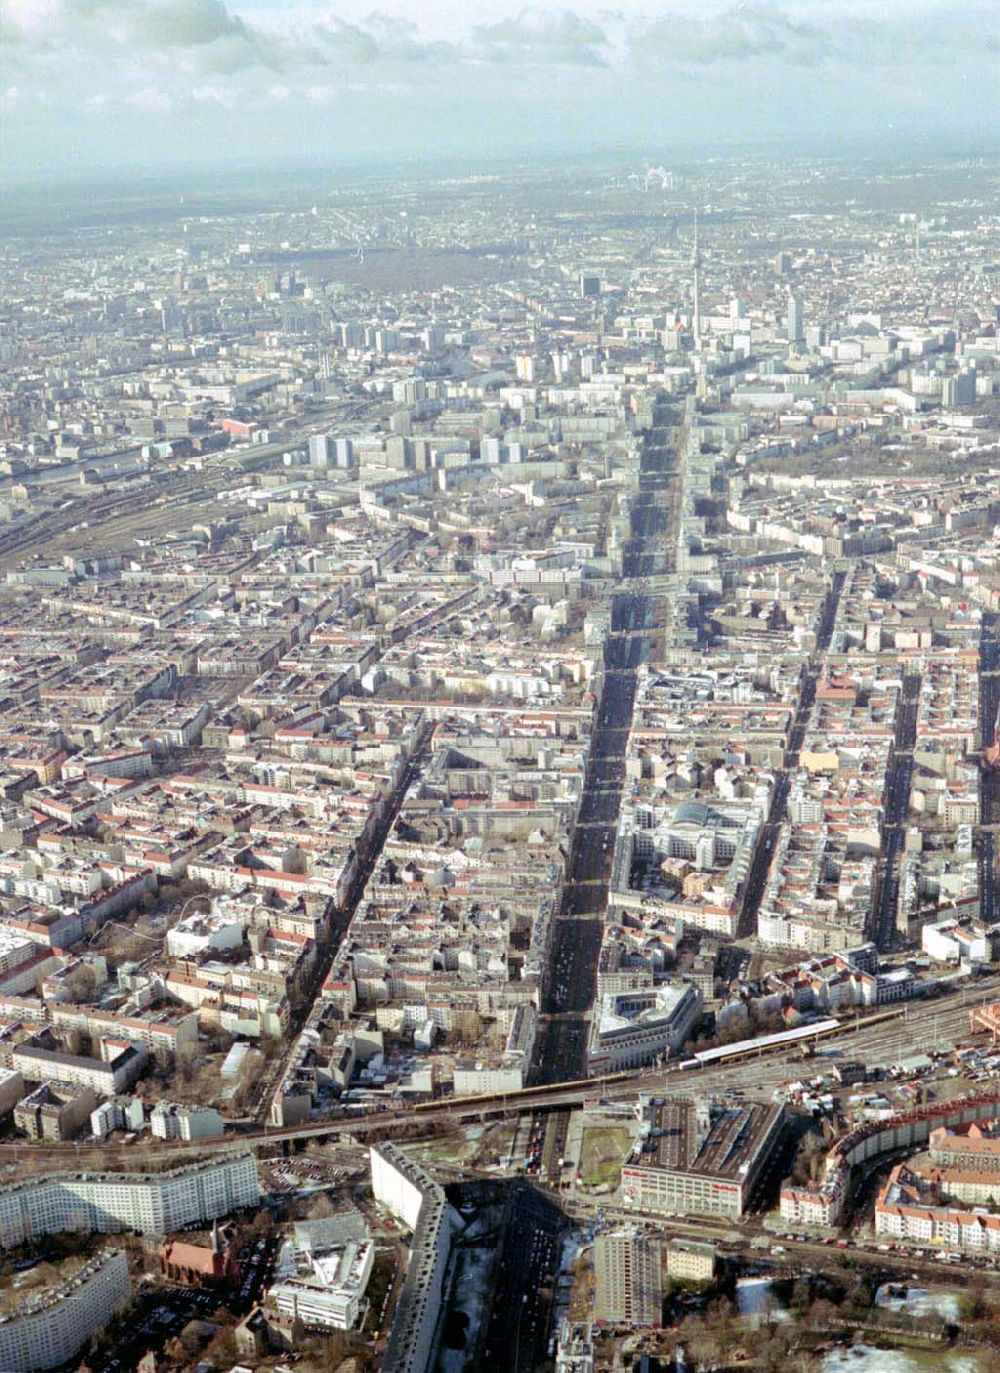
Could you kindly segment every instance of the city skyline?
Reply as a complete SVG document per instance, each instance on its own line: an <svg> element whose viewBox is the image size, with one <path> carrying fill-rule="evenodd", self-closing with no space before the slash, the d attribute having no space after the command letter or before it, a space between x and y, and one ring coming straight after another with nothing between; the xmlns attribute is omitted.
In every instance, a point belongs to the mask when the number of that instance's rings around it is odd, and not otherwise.
<svg viewBox="0 0 1000 1373"><path fill-rule="evenodd" d="M732 1367L799 1373L989 1373L1000 1343L1000 161L992 5L854 0L517 5L304 0L5 0L0 94L0 1371L295 1373L615 1373Z"/></svg>

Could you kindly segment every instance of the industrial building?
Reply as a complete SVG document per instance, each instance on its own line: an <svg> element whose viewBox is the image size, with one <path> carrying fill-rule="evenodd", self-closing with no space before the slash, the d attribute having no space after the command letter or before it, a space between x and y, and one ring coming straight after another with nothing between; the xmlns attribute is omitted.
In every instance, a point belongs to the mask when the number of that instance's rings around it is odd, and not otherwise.
<svg viewBox="0 0 1000 1373"><path fill-rule="evenodd" d="M773 1152L784 1122L784 1107L747 1102L723 1103L700 1097L697 1101L678 1099L652 1100L644 1108L644 1126L633 1152L633 1158L622 1170L623 1204L636 1211L683 1215L692 1214L720 1215L737 1221L743 1214L764 1165Z"/></svg>

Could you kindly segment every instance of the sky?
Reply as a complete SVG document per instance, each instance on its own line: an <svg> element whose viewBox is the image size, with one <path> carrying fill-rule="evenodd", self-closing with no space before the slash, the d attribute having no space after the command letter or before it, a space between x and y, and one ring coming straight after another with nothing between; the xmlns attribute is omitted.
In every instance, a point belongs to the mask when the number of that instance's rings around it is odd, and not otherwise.
<svg viewBox="0 0 1000 1373"><path fill-rule="evenodd" d="M1000 133L1000 0L781 0L735 4L720 0L678 0L524 7L506 0L386 0L382 8L347 0L335 5L310 0L1 0L0 5L0 167L6 174L57 175L94 170L275 161L339 163L456 156L486 163L499 156L636 148L651 156L792 138L838 143L944 136L960 151L964 141Z"/></svg>

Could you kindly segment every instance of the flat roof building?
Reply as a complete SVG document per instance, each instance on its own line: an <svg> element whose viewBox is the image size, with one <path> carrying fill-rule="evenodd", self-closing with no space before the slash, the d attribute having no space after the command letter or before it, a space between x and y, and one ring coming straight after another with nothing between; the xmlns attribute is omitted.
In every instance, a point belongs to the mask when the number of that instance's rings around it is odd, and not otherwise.
<svg viewBox="0 0 1000 1373"><path fill-rule="evenodd" d="M631 1226L624 1226L618 1229L597 1235L594 1244L595 1290L595 1313L598 1323L659 1327L662 1323L663 1289L663 1251L661 1237Z"/></svg>
<svg viewBox="0 0 1000 1373"><path fill-rule="evenodd" d="M386 1141L370 1148L373 1196L413 1230L407 1272L382 1364L383 1373L422 1373L431 1363L443 1295L445 1277L451 1245L453 1215L443 1189L418 1162L407 1157L398 1147Z"/></svg>
<svg viewBox="0 0 1000 1373"><path fill-rule="evenodd" d="M259 1204L260 1192L256 1158L248 1153L197 1162L159 1173L55 1173L0 1188L0 1248L12 1248L38 1236L66 1231L113 1233L129 1229L147 1233L163 1234Z"/></svg>
<svg viewBox="0 0 1000 1373"><path fill-rule="evenodd" d="M57 1288L46 1288L39 1295L26 1291L23 1300L10 1315L0 1315L0 1367L7 1373L30 1373L63 1365L75 1357L92 1333L105 1328L116 1311L130 1299L130 1282L127 1258L123 1251L111 1248L88 1262Z"/></svg>
<svg viewBox="0 0 1000 1373"><path fill-rule="evenodd" d="M329 1219L295 1225L294 1241L285 1244L280 1256L275 1281L268 1294L268 1303L289 1319L298 1319L309 1329L350 1329L357 1323L361 1302L372 1271L375 1249L366 1221L360 1213L350 1212Z"/></svg>
<svg viewBox="0 0 1000 1373"><path fill-rule="evenodd" d="M683 1238L673 1238L666 1244L667 1276L685 1281L709 1282L713 1279L715 1271L716 1251L713 1245Z"/></svg>
<svg viewBox="0 0 1000 1373"><path fill-rule="evenodd" d="M689 1037L701 1013L702 997L697 987L687 983L612 993L603 997L593 1016L588 1047L588 1072L591 1076L645 1066L679 1051Z"/></svg>
<svg viewBox="0 0 1000 1373"><path fill-rule="evenodd" d="M644 1113L644 1128L634 1149L635 1158L622 1169L623 1204L633 1210L682 1215L693 1214L720 1215L736 1220L743 1215L758 1178L779 1137L784 1119L783 1106L744 1102L732 1105L701 1098L695 1101L675 1099L649 1101Z"/></svg>

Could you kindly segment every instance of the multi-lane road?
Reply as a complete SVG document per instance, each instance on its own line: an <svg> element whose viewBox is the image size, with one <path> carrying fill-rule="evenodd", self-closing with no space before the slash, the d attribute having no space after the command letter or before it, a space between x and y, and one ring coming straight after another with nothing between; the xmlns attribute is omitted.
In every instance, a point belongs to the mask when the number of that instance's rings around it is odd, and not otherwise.
<svg viewBox="0 0 1000 1373"><path fill-rule="evenodd" d="M542 1023L536 1046L534 1081L551 1084L585 1075L589 1012L595 996L596 977L624 777L624 761L634 705L638 667L650 658L654 640L652 599L643 588L631 585L633 580L657 575L670 569L681 485L670 445L669 411L661 405L645 441L638 490L631 507L629 541L623 549L623 588L612 598L610 631L605 646L602 677L582 795L572 838L558 911L554 921L542 991Z"/></svg>
<svg viewBox="0 0 1000 1373"><path fill-rule="evenodd" d="M903 847L916 740L920 677L914 673L903 677L903 688L897 704L894 738L886 775L881 849L877 889L872 908L871 936L883 952L892 948L896 936L899 893L899 865Z"/></svg>
<svg viewBox="0 0 1000 1373"><path fill-rule="evenodd" d="M980 780L980 828L978 862L979 868L980 914L985 923L992 923L996 918L996 827L1000 826L1000 772L983 768ZM996 742L997 715L1000 708L1000 639L998 635L998 616L992 613L983 615L979 659L979 708L981 743L984 751Z"/></svg>

